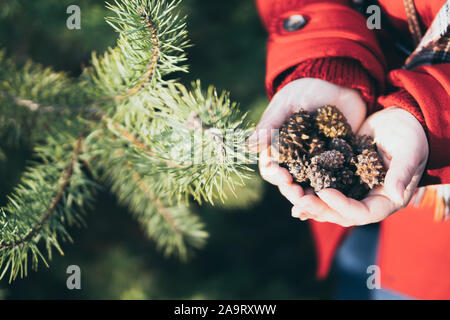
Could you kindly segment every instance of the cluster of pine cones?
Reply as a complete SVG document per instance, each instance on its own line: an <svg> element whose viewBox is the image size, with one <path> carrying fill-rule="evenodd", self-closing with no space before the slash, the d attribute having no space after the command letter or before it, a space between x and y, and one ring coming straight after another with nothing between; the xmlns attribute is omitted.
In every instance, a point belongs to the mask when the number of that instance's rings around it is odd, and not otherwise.
<svg viewBox="0 0 450 320"><path fill-rule="evenodd" d="M346 196L360 200L367 194L369 190L377 187L383 184L386 171L380 158L375 144L372 138L368 136L361 136L357 137L353 134L350 126L344 116L335 106L325 105L311 114L303 110L292 115L281 128L278 141L273 141L272 145L278 152L278 160L281 166L287 168L298 183L305 187L311 187L317 192L325 188L333 188L343 192Z"/></svg>

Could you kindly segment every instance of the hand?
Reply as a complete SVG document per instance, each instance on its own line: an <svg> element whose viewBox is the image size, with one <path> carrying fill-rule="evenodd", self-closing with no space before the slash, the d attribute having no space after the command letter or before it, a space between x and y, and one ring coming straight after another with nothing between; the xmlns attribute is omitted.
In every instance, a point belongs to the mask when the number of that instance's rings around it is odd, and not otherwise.
<svg viewBox="0 0 450 320"><path fill-rule="evenodd" d="M367 197L360 202L346 197L340 192L334 189L325 189L317 193L318 197L311 193L297 200L292 210L292 215L303 220L311 218L318 221L335 223L345 227L379 222L395 212L405 207L409 202L423 173L429 155L428 142L425 133L420 123L408 112L396 107L392 107L374 114L366 120L358 134L373 136L387 170L384 186L370 191Z"/></svg>
<svg viewBox="0 0 450 320"><path fill-rule="evenodd" d="M294 204L304 195L304 189L295 183L287 169L280 167L270 156L270 135L272 129L279 129L290 116L302 108L307 111L311 112L326 104L330 104L335 106L344 114L352 128L353 132L357 131L363 122L366 115L366 106L358 91L353 89L342 87L319 79L309 78L304 78L293 81L281 89L273 98L263 115L254 133L250 139L250 144L256 143L256 148L260 153L259 169L262 177L267 181L278 186L281 193Z"/></svg>

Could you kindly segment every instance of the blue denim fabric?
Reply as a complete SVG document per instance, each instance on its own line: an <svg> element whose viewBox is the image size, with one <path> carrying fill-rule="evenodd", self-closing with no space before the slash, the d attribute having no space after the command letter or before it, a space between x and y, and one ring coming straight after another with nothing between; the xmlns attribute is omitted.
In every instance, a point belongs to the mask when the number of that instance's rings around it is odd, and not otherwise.
<svg viewBox="0 0 450 320"><path fill-rule="evenodd" d="M384 289L369 289L367 285L367 279L371 274L366 273L368 266L376 264L376 258L379 229L379 224L372 224L364 226L355 227L348 237L343 241L336 254L333 266L337 276L337 285L335 298L341 300L353 299L358 300L367 300L371 299L378 300L386 300L411 299L407 296Z"/></svg>

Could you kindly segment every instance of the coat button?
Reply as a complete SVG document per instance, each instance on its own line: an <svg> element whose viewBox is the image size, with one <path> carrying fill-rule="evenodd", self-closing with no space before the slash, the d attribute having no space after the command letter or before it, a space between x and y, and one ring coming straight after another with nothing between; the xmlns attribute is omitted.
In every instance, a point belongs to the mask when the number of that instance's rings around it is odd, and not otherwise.
<svg viewBox="0 0 450 320"><path fill-rule="evenodd" d="M291 32L296 31L302 28L306 23L306 19L301 15L293 15L283 21L283 27L286 31Z"/></svg>

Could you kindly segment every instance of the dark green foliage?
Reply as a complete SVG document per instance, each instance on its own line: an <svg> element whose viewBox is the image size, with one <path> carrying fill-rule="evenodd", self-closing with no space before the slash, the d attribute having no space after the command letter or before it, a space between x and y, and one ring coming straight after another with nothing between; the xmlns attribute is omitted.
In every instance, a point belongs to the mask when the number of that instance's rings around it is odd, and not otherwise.
<svg viewBox="0 0 450 320"><path fill-rule="evenodd" d="M17 63L0 53L1 134L7 147L22 145L34 148L38 161L26 171L5 207L0 208L0 257L1 277L9 270L11 280L26 273L29 259L36 268L39 259L46 260L39 244L44 243L49 259L54 246L61 252L58 239L70 239L65 229L79 219L78 211L92 198L94 181L105 182L138 219L148 234L166 254L174 254L186 259L189 247L197 248L204 245L207 234L199 217L189 211L189 201L191 197L199 203L225 199L224 186L232 190L243 182L255 157L245 150L245 141L252 129L226 93L219 93L212 87L203 92L199 80L188 87L166 77L170 74L187 71L185 48L189 47L185 19L176 12L180 1L134 0L120 0L106 5L114 15L106 20L119 34L117 45L102 55L92 54L92 66L85 68L78 79L42 67L31 62Z"/></svg>

